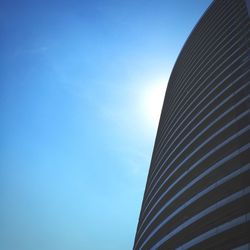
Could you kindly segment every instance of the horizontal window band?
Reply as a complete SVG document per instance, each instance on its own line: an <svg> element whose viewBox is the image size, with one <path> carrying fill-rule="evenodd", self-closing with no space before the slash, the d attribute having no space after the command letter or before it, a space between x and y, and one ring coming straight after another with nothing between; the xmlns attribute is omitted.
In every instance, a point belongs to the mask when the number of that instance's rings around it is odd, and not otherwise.
<svg viewBox="0 0 250 250"><path fill-rule="evenodd" d="M206 109L210 106L208 105L213 105L213 101L222 96L225 92L230 90L232 88L236 88L236 86L247 80L249 78L249 74L247 71L246 73L237 78L237 79L226 86L221 92L214 96L212 100L201 108L193 117L189 115L185 120L187 120L186 128L188 131L188 126L190 126L189 130L195 131L193 130L194 126L196 130L198 127L199 129L198 125L202 125L202 122L210 115L205 113L208 113ZM185 130L181 131L179 131L179 133L171 143L170 145L168 140L165 144L169 147L164 151L164 155L163 156L168 153L171 146L172 146L179 138L188 137L183 134ZM233 97L233 94L232 94L224 100L215 108L214 112L218 110L219 110L219 108L223 106L223 104L231 98ZM151 179L153 175L155 171L161 171L159 170L154 169L156 170L153 170L149 173L153 173L150 175ZM192 124L197 120L194 120L199 118L201 120L196 124ZM153 160L154 164L160 164L156 162L156 159ZM204 117L199 117L203 114L204 115L205 114L207 115ZM154 149L154 153L158 152L156 151L158 150ZM238 89L237 91L236 89L235 94L238 93ZM239 91L242 90L240 86ZM178 127L182 126L181 125L180 123ZM211 112L208 114L213 114L213 112L211 113ZM184 122L183 120L182 125ZM190 134L189 132L188 135Z"/></svg>
<svg viewBox="0 0 250 250"><path fill-rule="evenodd" d="M177 133L181 136L176 136L172 142L168 146L166 150L161 154L159 159L153 163L160 166L165 163L169 161L176 156L179 151L186 146L190 142L199 135L205 134L210 135L209 130L213 129L215 131L217 130L216 127L222 127L224 117L229 122L235 115L234 111L238 115L238 111L243 112L246 104L243 103L241 109L231 109L234 103L236 103L240 100L245 97L245 93L249 92L250 82L244 85L239 88L240 82L235 86L234 84L231 89L226 89L221 95L216 97L216 99L210 106L219 107L215 109L212 107L209 109L205 109L197 116L193 120L190 116L189 122L183 129ZM224 114L223 117L219 120L220 114ZM228 96L229 92L233 92L234 93ZM233 90L238 88L236 91ZM230 115L230 117L226 117Z"/></svg>
<svg viewBox="0 0 250 250"><path fill-rule="evenodd" d="M201 23L202 27L201 28L197 30L198 29L193 30L190 36L192 35L192 39L187 39L176 61L175 65L179 65L183 64L181 62L187 59L192 58L192 54L194 54L195 53L197 49L197 45L201 44L202 46L206 45L206 41L208 40L212 40L215 34L220 33L220 32L225 25L229 23L232 23L232 20L236 18L238 13L244 8L243 4L241 3L233 4L235 3L227 3L229 4L225 5L223 9L219 10L216 14L212 14L212 18L205 23ZM172 76L176 76L175 71L174 71ZM241 14L244 15L244 13ZM176 77L175 80L177 80Z"/></svg>
<svg viewBox="0 0 250 250"><path fill-rule="evenodd" d="M161 246L164 242L168 240L181 231L201 219L205 216L226 205L249 194L250 194L250 187L248 187L244 189L235 193L234 194L229 196L213 205L207 208L198 214L189 219L184 223L180 226L174 229L171 233L167 235L155 244L152 249L156 249ZM153 231L150 236L147 240L147 241L152 237L153 233ZM244 215L244 220L242 220L242 223L244 223L246 218ZM203 235L202 240L204 240L204 236ZM144 242L144 244L142 246L146 244L146 242Z"/></svg>
<svg viewBox="0 0 250 250"><path fill-rule="evenodd" d="M192 39L187 39L176 61L177 65L182 59L190 56L195 50L197 42L197 37L199 33L200 37L200 43L207 40L208 39L207 35L211 29L218 26L214 26L214 24L219 22L220 25L223 21L232 19L232 13L233 13L235 9L239 8L240 6L232 2L228 4L224 6L225 7L217 10L219 11L215 14L211 12L210 17L206 17L207 22L199 22L195 28L193 30L190 35L191 36L192 34Z"/></svg>
<svg viewBox="0 0 250 250"><path fill-rule="evenodd" d="M208 182L208 187L203 186L204 190L200 190L201 194L196 193L195 195L190 198L189 191L193 191L193 187L200 183L201 185L201 180L192 187L186 191L174 201L164 208L155 220L151 224L149 228L148 226L147 233L148 233L158 226L162 221L166 219L165 223L160 229L161 232L167 234L167 233L183 223L188 217L193 216L198 213L202 210L211 205L226 197L231 194L238 191L243 188L249 186L250 171L246 170L245 172L238 174L237 171L232 172L230 178L224 181L227 176L221 178L216 182L212 184ZM218 184L221 179L225 182ZM184 198L183 198L184 195L185 194L189 196ZM212 176L213 172L209 175ZM146 233L143 235L146 237ZM208 177L207 175L204 179ZM182 200L178 198L182 198ZM175 203L178 202L178 204Z"/></svg>
<svg viewBox="0 0 250 250"><path fill-rule="evenodd" d="M156 147L156 151L159 151L157 149ZM204 91L204 93L205 93L205 92ZM158 143L159 143L159 142L158 141Z"/></svg>
<svg viewBox="0 0 250 250"><path fill-rule="evenodd" d="M177 104L178 102L179 96L182 91L181 91L178 89L179 87L184 88L185 88L186 84L180 84L184 82L186 83L190 82L190 76L191 74L195 74L201 65L202 65L201 59L196 58L199 60L194 60L195 65L194 66L194 70L189 69L187 74L183 74L185 75L185 78L179 83L176 85L178 86L176 90L174 94L173 94L169 94L168 97L170 104L171 102L171 107L174 107L176 102ZM246 35L249 28L247 24L247 20L246 17L244 23L240 23L235 29L230 29L230 33L223 39L220 40L218 45L218 42L215 43L215 49L222 44L224 46L226 46L232 38L231 38L233 33L237 31L235 30L240 27L242 27L242 29L241 30L236 33L237 34L240 32ZM207 53L209 53L209 57L210 56L215 52L210 52L211 50L210 48ZM175 96L176 101L173 101L172 98L173 95ZM170 110L171 113L174 113L174 111ZM204 56L202 56L202 59L204 59ZM246 28L243 27L247 26L246 27Z"/></svg>
<svg viewBox="0 0 250 250"><path fill-rule="evenodd" d="M176 93L176 97L178 100L176 101L178 101L177 104L178 104L177 106L171 102L169 105L174 108L173 110L169 110L168 114L169 113L170 114L169 117L168 121L172 121L173 120L172 115L173 117L173 113L174 115L178 109L178 107L182 107L183 105L182 101L181 100L185 99L183 97L182 95L182 99L179 95L180 92L180 96L182 92L183 94L185 91L184 92L182 91L179 92ZM187 84L189 85L192 83L188 80L185 81L186 84L182 84L183 88L185 89ZM167 121L164 121L164 125L165 123L164 127L166 127L167 123ZM169 126L168 124L167 128ZM180 97L181 99L179 100ZM161 134L163 135L162 132ZM204 72L206 72L205 70ZM194 85L196 85L195 83ZM191 86L193 86L192 84ZM179 103L181 102L181 104Z"/></svg>
<svg viewBox="0 0 250 250"><path fill-rule="evenodd" d="M250 125L234 135L230 137L224 142L220 144L213 149L208 153L201 157L197 156L194 161L190 164L182 165L182 169L180 166L176 166L176 168L161 184L156 191L154 198L157 192L160 196L158 199L152 199L148 202L152 203L154 200L153 207L155 207L161 198L175 186L181 182L185 178L192 173L192 174L204 166L212 165L221 160L225 156L238 148L237 142L239 137L247 143L250 136ZM173 176L172 180L170 178ZM173 175L176 174L178 175Z"/></svg>
<svg viewBox="0 0 250 250"><path fill-rule="evenodd" d="M170 104L170 110L169 108L170 113L175 113L176 106L183 98L182 96L185 91L188 87L192 81L196 82L195 78L199 77L202 73L203 74L210 71L207 68L207 66L213 67L213 64L211 63L212 57L218 57L218 53L222 53L227 51L229 44L234 44L231 40L235 39L240 33L242 37L243 36L247 36L249 28L247 24L247 19L245 19L244 23L240 23L239 25L243 28L240 30L233 36L231 35L237 30L231 30L231 33L228 34L226 38L219 42L222 44L219 44L215 43L216 47L214 49L219 50L217 51L210 51L209 49L209 54L207 55L207 59L205 60L203 56L200 58L195 59L195 63L194 68L189 69L187 74L185 76L181 82L179 82L177 86L174 94L169 94L168 97ZM244 40L242 40L242 44L244 44ZM220 59L220 57L216 59ZM167 121L164 122L167 123Z"/></svg>
<svg viewBox="0 0 250 250"><path fill-rule="evenodd" d="M147 226L143 228L141 235L144 235L146 231L151 231L159 225L161 221L165 220L165 225L171 221L177 220L181 217L181 213L185 214L185 210L190 207L196 208L195 207L199 201L198 209L201 210L203 206L204 208L212 204L208 203L214 203L218 201L223 194L216 198L216 201L214 196L213 199L207 199L208 195L212 196L214 192L221 192L221 189L223 189L223 185L230 185L234 182L237 177L242 177L242 175L247 174L246 178L249 177L250 171L250 163L245 166L240 168L226 176L225 176L208 186L198 192L190 198L186 197L187 190L182 190L178 195L178 193L170 199L168 199L165 203L154 216L151 220L147 225ZM185 196L186 201L176 206L176 202L177 198L181 196ZM239 183L241 184L238 189L241 189L248 185L248 180L246 180L245 183ZM175 207L172 208L172 213L166 213L166 208L171 207L169 206L174 205ZM231 193L238 190L231 185ZM206 199L206 204L202 205L201 199ZM166 232L171 228L168 224L167 226L167 230L163 231ZM165 218L159 216L163 213ZM197 212L194 210L192 210L192 214ZM228 196L228 190L227 193ZM181 224L181 222L178 223Z"/></svg>
<svg viewBox="0 0 250 250"><path fill-rule="evenodd" d="M250 200L250 193L243 196L230 201L222 205L220 203L221 201L217 203L217 206L214 210L209 207L210 211L209 211L203 216L197 220L192 223L192 218L191 223L187 226L182 228L178 233L174 235L168 240L163 243L159 249L174 249L178 248L182 244L184 244L200 235L205 233L216 227L217 227L224 223L232 220L249 212L249 208L244 205ZM148 242L147 247L150 246L150 250L152 245L161 240L165 235L165 234L158 233L155 238ZM226 198L225 200L229 197Z"/></svg>
<svg viewBox="0 0 250 250"><path fill-rule="evenodd" d="M152 198L151 196L151 200L146 204L146 201L145 203L145 207L143 208L143 212L146 213L147 213L148 209L147 209L148 207L150 208L150 211L153 207L156 207L158 202L155 200L161 200L161 198L163 195L161 192L160 193L158 188L157 195L155 192ZM162 189L166 182L167 181L166 178L168 179L172 176L169 176L164 179L165 181L165 183L163 184L161 184L160 189ZM205 165L203 161L203 164L201 164L200 163L200 167ZM175 184L177 181L178 180L180 180L180 178L174 181ZM175 165L175 170L177 167L179 168L181 167L176 166ZM173 186L174 184L172 183L169 187ZM150 207L150 203L151 203L154 205ZM185 172L187 171L182 171L179 173ZM245 121L246 124L249 121ZM198 160L200 157L201 156L198 156ZM236 148L238 144L239 143L237 143ZM248 112L249 113L247 110L246 113ZM199 165L197 166L198 168L199 166ZM154 202L153 204L152 202L154 201ZM228 151L227 153L229 153ZM244 116L244 113L243 114ZM209 158L208 159L209 161Z"/></svg>
<svg viewBox="0 0 250 250"><path fill-rule="evenodd" d="M249 225L250 217L250 213L248 213L246 214L241 216L223 224L215 228L214 228L207 232L197 237L178 248L176 249L181 250L188 249L194 246L199 244L197 243L203 242L207 239L211 239L211 241L213 237L217 235L227 231L239 225L247 224L247 228L250 229L250 223ZM238 229L234 231L238 232L242 232L245 228L246 231L246 227L243 228L243 230L240 230ZM250 231L246 232L248 237L249 237L249 232ZM197 248L200 249L202 248Z"/></svg>
<svg viewBox="0 0 250 250"><path fill-rule="evenodd" d="M194 117L186 126L189 125L191 125L191 122L194 121L195 117L196 119L210 106L208 105L212 105L213 101L224 92L233 85L238 83L237 82L245 76L249 77L249 71L239 75L232 83L230 83L227 87L226 85L224 90L222 90L222 93L218 93L213 99L204 106L200 108L200 110L196 113ZM233 71L226 79L225 79L217 85L214 89L210 90L207 94L200 102L200 103L205 101L207 97L208 96L215 92L220 86L224 84L228 81L230 81L230 77L237 73L241 68L242 67L240 67ZM194 110L191 112L189 112L187 116L176 126L175 130L178 130L182 124L188 120L194 111ZM173 132L170 137L169 136L168 141L164 141L165 145L168 145L168 142L172 138L173 134ZM160 171L159 168L155 167L155 170L153 171L153 175L155 171ZM206 87L202 90L204 91L205 90L206 91L208 87ZM198 106L195 109L196 109L200 106ZM157 152L157 149L154 151ZM180 118L182 118L181 115ZM179 120L178 118L177 122ZM225 102L224 100L223 103ZM190 104L189 107L191 104L190 102ZM180 132L179 135L181 134Z"/></svg>
<svg viewBox="0 0 250 250"><path fill-rule="evenodd" d="M241 245L234 248L231 250L249 250L250 248L250 243L246 243L248 244Z"/></svg>
<svg viewBox="0 0 250 250"><path fill-rule="evenodd" d="M177 185L175 189L172 189L172 193L168 190L161 194L161 197L155 202L153 206L147 214L143 221L141 221L140 226L137 231L139 232L148 225L152 224L155 219L169 206L172 205L172 206L180 199L184 200L188 198L186 194L194 189L198 186L203 186L204 189L204 183L201 183L211 176L222 169L224 169L225 174L230 173L230 169L234 172L233 166L235 165L240 168L239 163L239 159L243 160L241 164L248 164L248 156L250 152L249 148L242 147L244 148L240 150L240 153L237 151L220 161L210 167L205 168L201 174L197 173L195 178L191 179L192 180L187 181L186 185ZM154 210L158 207L157 213L154 213ZM214 178L216 182L216 178L214 177ZM164 202L165 199L165 204Z"/></svg>
<svg viewBox="0 0 250 250"><path fill-rule="evenodd" d="M184 187L174 196L170 202L172 202L179 196L194 185L199 181L201 180L207 175L213 171L218 168L222 165L236 157L245 151L247 151L250 153L249 148L250 150L250 144L247 144L229 155L215 164L207 168L207 170L205 171L197 177L190 182L189 183L189 184ZM171 187L170 187L164 191L161 196L161 198L168 193ZM138 227L138 232L140 229L143 225L143 223L141 223L139 229ZM157 200L154 205L155 206L158 204L156 203L160 201L159 200ZM187 175L187 173L184 173L183 176ZM196 167L194 166L191 168L193 169ZM166 204L165 206L169 205L170 204ZM148 213L149 214L151 211Z"/></svg>
<svg viewBox="0 0 250 250"><path fill-rule="evenodd" d="M180 82L183 82L183 78L187 76L190 70L194 68L195 63L194 60L198 58L202 55L206 56L210 51L213 52L213 47L217 45L222 40L233 30L238 29L238 30L242 28L242 24L236 29L238 20L243 20L248 17L243 13L244 9L244 6L236 6L228 12L226 16L221 16L221 21L219 25L215 26L211 22L211 27L206 31L202 34L205 35L203 39L201 34L201 37L192 39L191 43L187 44L189 48L192 48L192 52L187 54L186 56L182 56L178 57L171 74L170 81L175 83L175 85L170 84L171 90L172 88L171 94L173 97L175 93L177 93L180 86ZM231 20L233 17L234 21L232 23ZM181 70L178 69L181 68Z"/></svg>
<svg viewBox="0 0 250 250"><path fill-rule="evenodd" d="M183 100L185 100L184 103L179 103L178 105L183 104L179 112L175 112L175 117L178 119L173 119L170 125L165 128L166 133L162 135L160 142L158 147L156 147L156 151L164 146L164 139L169 137L171 134L173 129L177 130L182 123L188 118L183 116L187 114L190 116L195 108L197 109L201 103L207 99L204 98L194 107L192 107L194 103L198 100L203 93L206 93L205 97L209 97L212 93L216 93L217 89L223 87L221 86L227 82L229 77L233 78L233 76L238 74L241 75L240 72L245 64L245 72L248 72L249 68L249 65L241 61L241 56L247 54L247 49L243 54L239 56L229 65L222 70L215 78L211 79L205 79L203 84L200 84L193 93L192 89L197 85L194 85L186 95ZM181 122L178 124L179 120ZM191 93L191 95L187 94Z"/></svg>
<svg viewBox="0 0 250 250"><path fill-rule="evenodd" d="M134 244L134 250L143 249L231 249L245 245L249 239L250 223L250 209L249 205L250 199L250 164L249 160L250 150L250 62L249 58L250 20L245 4L245 0L233 1L222 0L213 2L207 11L194 28L185 43L177 59L171 74L165 95L145 189Z"/></svg>
<svg viewBox="0 0 250 250"><path fill-rule="evenodd" d="M147 206L141 209L145 210L144 211L144 213L147 212L148 209L147 208L149 207L150 203L154 204L154 208L157 204L156 199L160 199L160 197L159 197L161 193L158 188L158 191L155 191L159 194L154 193L153 198L152 196L150 202L148 202ZM249 111L246 111L246 112L242 114L238 117L239 121L243 118L246 117L247 114L249 114ZM174 169L179 168L178 166L173 165ZM165 184L166 182L166 178L169 178L169 174L164 180L165 180ZM235 124L237 128L238 125L237 124L237 119ZM248 124L248 121L245 121L245 124ZM198 155L198 159L202 156ZM180 163L181 164L185 163L184 162L184 161ZM242 126L245 126L243 123ZM229 125L227 126L230 126L230 122ZM160 188L163 188L163 184L162 187ZM206 155L205 153L204 157ZM171 174L171 172L168 173ZM235 122L234 120L233 122ZM201 144L200 146L202 146ZM227 153L229 153L228 151ZM203 163L202 165L204 165ZM236 146L237 148L237 145Z"/></svg>
<svg viewBox="0 0 250 250"><path fill-rule="evenodd" d="M228 42L232 46L230 47L223 44L226 48L221 48L225 51L218 51L218 54L210 55L210 59L206 60L204 66L200 70L196 69L195 72L190 72L191 76L187 79L185 79L185 84L180 85L183 86L176 95L176 103L172 103L173 109L173 113L177 113L183 105L179 105L185 97L183 97L190 93L190 86L197 85L195 86L203 85L200 83L207 82L212 82L210 81L217 76L218 72L220 72L236 58L241 58L240 55L244 55L244 51L247 51L248 44L246 40L247 35L245 31L244 34L240 38L236 44ZM175 118L173 117L170 119L172 120Z"/></svg>
<svg viewBox="0 0 250 250"><path fill-rule="evenodd" d="M235 83L237 83L237 80L244 77L244 76L249 77L249 71L246 70L245 73L241 73L242 69L242 65L241 65L232 72L224 79L220 82L213 88L211 84L215 84L217 82L213 82L205 87L203 89L196 97L192 99L189 104L181 114L179 114L178 118L172 126L172 127L162 139L160 150L156 148L155 152L158 152L157 157L158 158L161 151L163 150L164 146L168 144L168 142L172 140L174 133L180 129L185 123L190 124L189 120L193 116L198 118L200 114L213 105L213 101L216 101L216 98L220 96L220 93L217 93L218 90L222 88L222 91L225 91ZM199 101L199 97L206 91L206 95L200 100ZM211 96L213 100L207 101L206 105L204 102ZM234 82L229 84L229 86L224 86L229 82ZM191 106L195 103L197 103L196 104L195 108ZM247 64L245 64L245 68L247 68ZM191 107L192 109L193 110L188 111ZM166 137L167 141L164 141Z"/></svg>
<svg viewBox="0 0 250 250"><path fill-rule="evenodd" d="M218 117L212 122L211 122L210 126L214 125L217 121L221 120L224 116L232 110L233 110L238 107L237 106L246 101L250 98L248 97L246 97L244 98L234 105L228 110ZM202 124L203 121L207 118L221 106L229 99L232 97L236 96L233 94L227 99L226 99L219 105L214 110L209 113L195 126L189 131L188 135L190 134L196 129L198 125ZM170 165L169 164L172 164L173 161L171 161L168 165L169 166L165 168L161 174L160 170L162 167L154 174L152 171L151 177L152 179L151 184L155 178L158 177L158 183L159 181L159 180L163 175L166 171L168 171ZM190 145L192 144L194 140L204 133L205 133L209 126L205 128L199 133L199 134L182 149L174 159L177 159L181 153L182 152ZM164 160L164 161L161 166L166 166L164 165L171 156L175 151L174 151L180 143L179 143L172 152L168 152L168 158ZM156 182L153 186L149 185L149 189L150 187L152 191L156 185ZM186 134L181 141L182 142L183 142L187 136ZM150 195L150 193L146 195ZM160 173L160 177L159 175Z"/></svg>
<svg viewBox="0 0 250 250"><path fill-rule="evenodd" d="M235 23L231 22L232 18L233 18L237 21L245 18L242 12L244 6L235 5L227 12L225 16L221 15L219 25L214 26L214 22L216 22L216 19L214 19L210 26L208 30L204 30L203 34L200 36L200 33L198 39L192 39L190 43L186 45L192 48L192 52L187 54L186 56L182 56L178 58L172 73L174 74L175 72L183 62L190 66L183 70L182 69L182 74L178 77L174 79L176 83L174 87L179 86L179 82L183 81L183 76L187 75L187 73L193 65L195 60L193 59L201 57L199 55L206 55L207 51L212 51L212 47L217 44L215 41L221 40L225 39L222 37L225 36L226 32L231 31L236 29L233 28ZM197 44L199 45L200 50L198 49ZM172 79L170 77L170 82ZM174 90L177 92L177 89Z"/></svg>
<svg viewBox="0 0 250 250"><path fill-rule="evenodd" d="M207 12L206 15L206 22L202 22L203 16L200 20L196 25L187 39L176 61L177 65L182 59L191 54L192 54L193 50L192 51L193 47L190 45L192 45L194 40L197 40L197 36L204 30L206 32L202 33L201 41L206 40L206 37L204 37L204 34L208 33L208 32L211 28L211 26L214 27L214 24L219 21L225 19L225 15L227 15L231 13L234 9L238 7L238 5L233 2L230 2L226 4L221 1L217 1L212 4L214 4L213 8L217 10L213 12ZM221 17L223 19L217 19ZM175 75L175 72L173 72L173 75Z"/></svg>

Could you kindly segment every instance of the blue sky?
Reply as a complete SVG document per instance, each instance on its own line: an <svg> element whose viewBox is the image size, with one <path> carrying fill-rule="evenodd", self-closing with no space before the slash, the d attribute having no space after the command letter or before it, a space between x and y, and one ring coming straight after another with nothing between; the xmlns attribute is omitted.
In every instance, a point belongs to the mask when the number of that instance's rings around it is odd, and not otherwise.
<svg viewBox="0 0 250 250"><path fill-rule="evenodd" d="M132 248L138 218L155 136L160 108L169 75L180 50L191 30L211 1L128 0L124 1L115 0L27 1L2 0L0 4L0 134L0 250L124 250Z"/></svg>

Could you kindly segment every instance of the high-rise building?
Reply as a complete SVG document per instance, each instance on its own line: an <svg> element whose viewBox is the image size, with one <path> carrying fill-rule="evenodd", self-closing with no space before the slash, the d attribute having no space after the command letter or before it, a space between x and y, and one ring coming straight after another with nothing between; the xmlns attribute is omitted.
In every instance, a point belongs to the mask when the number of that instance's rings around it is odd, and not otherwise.
<svg viewBox="0 0 250 250"><path fill-rule="evenodd" d="M237 249L250 249L250 109L250 0L215 0L209 7L191 33L179 55L172 72L167 89L156 138L139 220L134 245L134 249Z"/></svg>

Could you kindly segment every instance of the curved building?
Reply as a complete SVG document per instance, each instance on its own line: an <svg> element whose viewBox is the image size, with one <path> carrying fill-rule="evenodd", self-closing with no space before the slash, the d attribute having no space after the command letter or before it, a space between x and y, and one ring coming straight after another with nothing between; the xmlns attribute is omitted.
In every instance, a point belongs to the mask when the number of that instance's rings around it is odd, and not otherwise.
<svg viewBox="0 0 250 250"><path fill-rule="evenodd" d="M193 30L186 42L177 60L172 72L167 89L155 143L140 215L133 249L250 249L250 102L250 20L249 15L250 5L248 0L215 0L210 6Z"/></svg>

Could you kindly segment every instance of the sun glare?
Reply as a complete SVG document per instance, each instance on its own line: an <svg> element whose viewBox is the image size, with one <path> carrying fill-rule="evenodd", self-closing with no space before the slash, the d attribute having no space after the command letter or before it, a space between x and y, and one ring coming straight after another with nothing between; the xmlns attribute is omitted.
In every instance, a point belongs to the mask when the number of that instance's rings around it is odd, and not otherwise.
<svg viewBox="0 0 250 250"><path fill-rule="evenodd" d="M142 94L141 108L143 109L143 113L147 123L151 126L156 127L157 127L159 121L163 103L167 83L163 83L158 83L150 85L148 85L145 89Z"/></svg>

